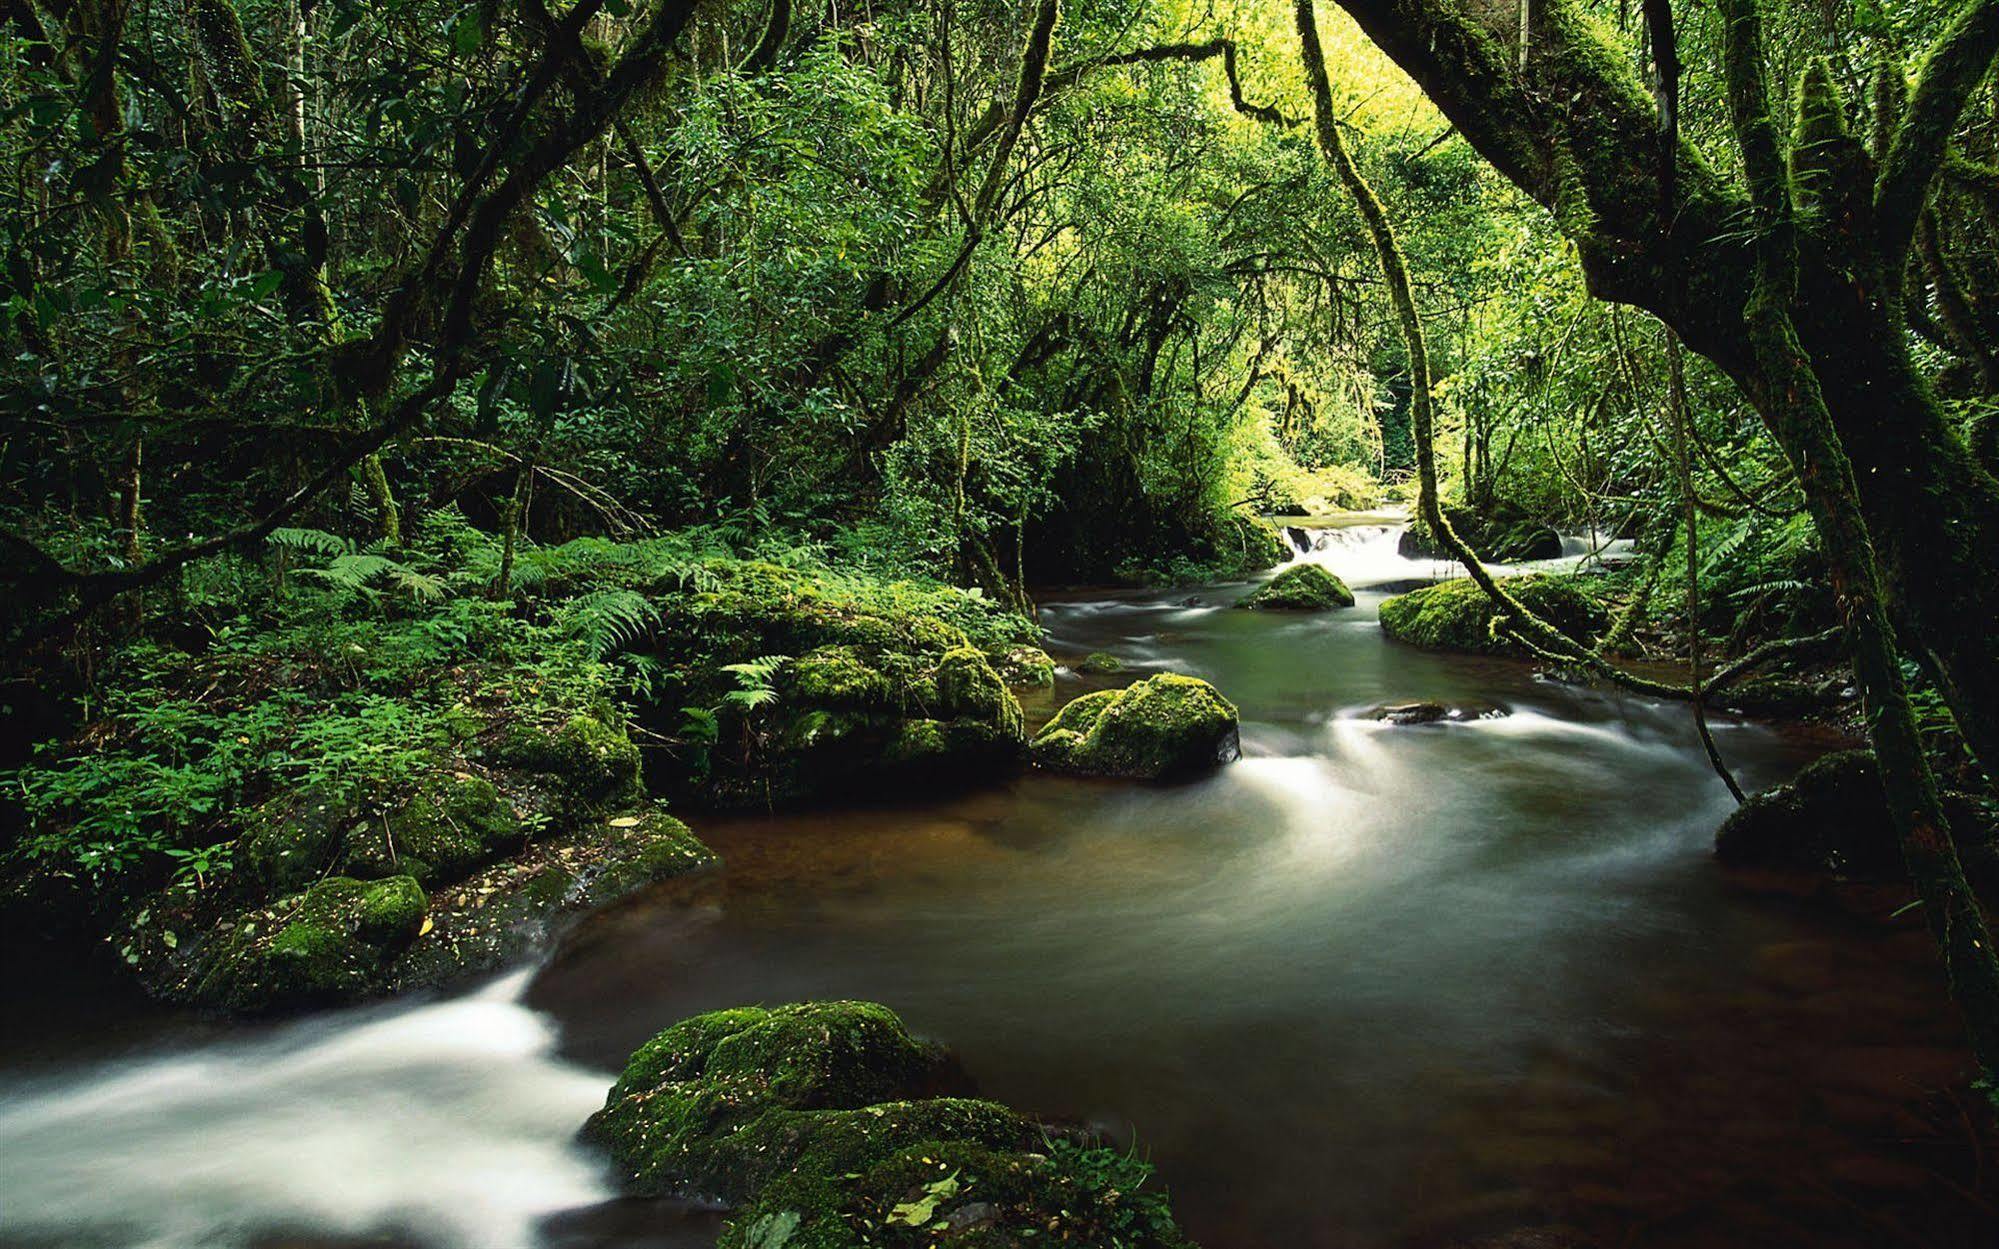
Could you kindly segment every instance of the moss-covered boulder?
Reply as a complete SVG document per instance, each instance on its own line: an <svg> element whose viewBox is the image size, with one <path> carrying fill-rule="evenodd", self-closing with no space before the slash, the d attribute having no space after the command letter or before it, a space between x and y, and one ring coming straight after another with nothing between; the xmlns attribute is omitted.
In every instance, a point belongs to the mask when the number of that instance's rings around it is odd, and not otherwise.
<svg viewBox="0 0 1999 1249"><path fill-rule="evenodd" d="M1900 857L1873 753L1853 750L1828 754L1808 765L1790 783L1756 794L1734 811L1715 834L1715 853L1722 861L1741 866L1808 871L1824 870L1864 876L1891 876L1900 870Z"/></svg>
<svg viewBox="0 0 1999 1249"><path fill-rule="evenodd" d="M1164 779L1194 774L1231 761L1240 754L1239 717L1236 708L1206 681L1176 674L1159 674L1121 690L1096 691L1071 701L1036 735L1031 748L1035 764L1048 769L1085 775L1141 779Z"/></svg>
<svg viewBox="0 0 1999 1249"><path fill-rule="evenodd" d="M264 909L244 914L208 938L178 996L196 1004L237 1012L253 1012L298 1007L364 996L383 981L389 963L420 934L428 900L416 881L405 875L372 881L332 877Z"/></svg>
<svg viewBox="0 0 1999 1249"><path fill-rule="evenodd" d="M1091 675L1108 675L1120 672L1124 669L1123 661L1116 656L1106 652L1091 652L1076 663L1076 671Z"/></svg>
<svg viewBox="0 0 1999 1249"><path fill-rule="evenodd" d="M720 861L682 822L654 806L590 821L532 841L520 851L431 894L428 925L389 970L389 988L394 991L433 986L517 962L550 945L559 934L584 915L658 883L711 869Z"/></svg>
<svg viewBox="0 0 1999 1249"><path fill-rule="evenodd" d="M1426 587L1387 600L1380 607L1380 623L1385 633L1395 640L1424 648L1487 654L1523 654L1515 643L1495 635L1494 626L1502 612L1475 582L1461 578ZM1538 575L1507 578L1502 585L1524 605L1575 641L1587 643L1606 627L1607 617L1600 605L1576 586L1574 579Z"/></svg>
<svg viewBox="0 0 1999 1249"><path fill-rule="evenodd" d="M962 785L1017 768L1026 748L1020 706L1009 686L1052 683L1052 666L1030 639L1039 635L1030 622L970 593L942 586L883 582L751 563L717 561L698 592L666 591L658 600L661 621L649 638L659 677L641 717L668 746L648 776L657 791L679 800L714 807L762 806L920 786ZM698 734L687 732L688 707L707 724Z"/></svg>
<svg viewBox="0 0 1999 1249"><path fill-rule="evenodd" d="M519 814L491 781L466 774L446 781L435 791L418 792L378 821L359 820L344 835L335 873L360 879L408 875L427 888L464 877L469 872L518 848L526 836Z"/></svg>
<svg viewBox="0 0 1999 1249"><path fill-rule="evenodd" d="M1446 504L1441 508L1452 529L1484 562L1512 563L1559 558L1563 552L1562 538L1554 529L1535 520L1516 505L1501 500L1484 514L1460 505ZM1452 557L1419 511L1398 540L1398 553L1409 559L1447 559Z"/></svg>
<svg viewBox="0 0 1999 1249"><path fill-rule="evenodd" d="M535 773L551 780L567 815L581 816L631 805L640 794L640 753L625 731L594 715L575 714L554 729L528 722L514 724L495 750L497 762Z"/></svg>
<svg viewBox="0 0 1999 1249"><path fill-rule="evenodd" d="M940 1049L914 1039L890 1011L870 1003L838 1002L712 1012L666 1029L637 1051L584 1135L607 1149L638 1193L716 1200L732 1209L719 1244L743 1249L1016 1245L1031 1242L1163 1247L1184 1245L1160 1195L1144 1188L1148 1169L1123 1155L1090 1147L998 1104L961 1097L963 1079Z"/></svg>
<svg viewBox="0 0 1999 1249"><path fill-rule="evenodd" d="M299 890L325 874L325 869L360 816L355 804L327 790L315 787L282 792L249 811L234 851L233 866L240 878L276 895Z"/></svg>
<svg viewBox="0 0 1999 1249"><path fill-rule="evenodd" d="M844 644L818 648L801 657L791 665L788 675L788 692L796 701L825 709L871 710L889 707L893 701L893 691L888 677L862 659L856 648Z"/></svg>
<svg viewBox="0 0 1999 1249"><path fill-rule="evenodd" d="M1303 563L1287 569L1236 604L1240 608L1266 610L1301 611L1317 611L1354 606L1355 598L1351 590L1335 575L1319 564Z"/></svg>
<svg viewBox="0 0 1999 1249"><path fill-rule="evenodd" d="M994 669L1008 686L1018 688L1047 688L1054 684L1055 664L1049 655L1039 647L1024 645L1012 645L987 651L988 657Z"/></svg>

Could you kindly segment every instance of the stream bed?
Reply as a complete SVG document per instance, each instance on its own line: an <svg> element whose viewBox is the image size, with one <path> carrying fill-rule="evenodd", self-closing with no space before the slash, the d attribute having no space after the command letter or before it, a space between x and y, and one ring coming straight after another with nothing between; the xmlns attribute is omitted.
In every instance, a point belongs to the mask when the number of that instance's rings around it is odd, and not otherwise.
<svg viewBox="0 0 1999 1249"><path fill-rule="evenodd" d="M275 1025L229 1027L171 1016L82 1013L60 999L14 1001L0 1059L0 1245L616 1247L711 1244L713 1215L617 1199L602 1164L572 1141L626 1053L663 1025L713 1007L831 997L876 999L958 1052L986 1095L1054 1117L1091 1123L1155 1161L1188 1231L1209 1249L1358 1249L1459 1244L1518 1229L1568 1229L1608 1246L1992 1245L1990 1197L1929 1107L1967 1063L1916 928L1744 888L1712 864L1710 838L1732 802L1700 753L1685 709L1543 681L1523 664L1422 653L1386 641L1374 616L1385 594L1446 570L1395 555L1392 524L1314 531L1308 552L1354 584L1355 610L1292 616L1231 610L1247 586L1053 596L1042 605L1052 653L1112 652L1137 675L1170 669L1211 679L1242 709L1244 759L1207 779L1163 788L1035 776L954 799L696 823L727 869L662 888L593 919L547 963L453 999L398 1003ZM1719 747L1750 789L1783 780L1826 742L1720 719ZM1365 718L1376 705L1431 699L1472 713L1464 722L1399 727ZM1065 672L1053 699L1029 700L1031 721L1089 685Z"/></svg>

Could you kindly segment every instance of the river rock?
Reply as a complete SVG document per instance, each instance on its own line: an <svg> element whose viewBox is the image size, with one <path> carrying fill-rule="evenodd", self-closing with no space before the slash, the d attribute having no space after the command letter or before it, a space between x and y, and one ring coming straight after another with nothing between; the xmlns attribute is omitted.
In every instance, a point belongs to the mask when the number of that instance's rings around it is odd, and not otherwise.
<svg viewBox="0 0 1999 1249"><path fill-rule="evenodd" d="M1734 811L1715 834L1715 853L1722 861L1741 866L1798 870L1825 870L1871 876L1892 874L1899 866L1899 856L1873 755L1865 751L1844 751L1826 755L1806 767L1792 781L1753 796Z"/></svg>
<svg viewBox="0 0 1999 1249"><path fill-rule="evenodd" d="M939 1047L913 1038L892 1011L868 1002L828 1002L717 1011L669 1027L637 1050L583 1135L607 1148L634 1192L719 1202L733 1209L718 1241L720 1249L766 1249L780 1245L851 1245L854 1225L869 1226L869 1243L887 1249L918 1249L967 1237L966 1244L1060 1243L1178 1249L1187 1247L1144 1163L1077 1133L1041 1124L996 1103L964 1097L965 1077Z"/></svg>
<svg viewBox="0 0 1999 1249"><path fill-rule="evenodd" d="M1194 774L1234 760L1240 754L1239 717L1236 708L1206 681L1176 674L1160 674L1123 689L1087 693L1065 705L1032 741L1032 759L1040 767L1077 774L1138 779L1159 779Z"/></svg>
<svg viewBox="0 0 1999 1249"><path fill-rule="evenodd" d="M1283 571L1269 582L1238 602L1236 606L1249 609L1299 611L1317 611L1354 606L1355 597L1346 584L1320 564L1301 563Z"/></svg>
<svg viewBox="0 0 1999 1249"><path fill-rule="evenodd" d="M1449 705L1431 700L1380 705L1367 713L1366 718L1399 726L1421 725L1442 722L1466 722L1511 714L1506 708L1493 704L1479 706Z"/></svg>
<svg viewBox="0 0 1999 1249"><path fill-rule="evenodd" d="M1495 635L1493 625L1501 612L1480 586L1467 578L1432 585L1385 601L1378 614L1383 631L1393 639L1418 647L1486 654L1522 653L1518 645ZM1567 578L1530 575L1507 578L1502 584L1520 602L1569 637L1585 643L1607 625L1607 618L1601 607Z"/></svg>
<svg viewBox="0 0 1999 1249"><path fill-rule="evenodd" d="M1442 510L1453 531L1485 562L1513 563L1558 558L1564 551L1561 537L1553 528L1534 520L1517 506L1501 500L1484 514L1456 504L1445 504ZM1398 553L1407 559L1446 559L1452 556L1419 513L1398 540Z"/></svg>
<svg viewBox="0 0 1999 1249"><path fill-rule="evenodd" d="M1733 812L1716 833L1715 853L1722 861L1738 866L1795 871L1823 871L1869 879L1899 879L1903 873L1901 854L1872 751L1850 750L1825 755L1802 770L1792 781L1753 796ZM1999 897L1999 846L1985 808L1971 795L1947 791L1940 796L1966 875L1987 897Z"/></svg>
<svg viewBox="0 0 1999 1249"><path fill-rule="evenodd" d="M242 915L207 939L180 997L240 1014L293 1008L361 997L380 984L390 961L418 936L426 914L427 897L411 876L393 876L376 882L333 877L265 908Z"/></svg>
<svg viewBox="0 0 1999 1249"><path fill-rule="evenodd" d="M1054 685L1055 665L1049 655L1038 647L1023 645L1014 645L988 651L987 656L993 668L1008 686L1022 688L1046 688Z"/></svg>
<svg viewBox="0 0 1999 1249"><path fill-rule="evenodd" d="M1026 746L1020 706L1011 687L1052 686L1054 666L1033 642L1031 624L987 600L947 588L836 579L767 563L728 561L711 565L699 592L657 595L658 619L638 649L666 676L636 710L640 726L681 745L653 754L647 780L664 797L709 808L766 807L894 789L955 787L995 778L1021 766ZM709 722L705 738L687 733L688 707L698 708Z"/></svg>
<svg viewBox="0 0 1999 1249"><path fill-rule="evenodd" d="M1123 670L1124 664L1117 656L1104 652L1092 652L1079 661L1075 666L1078 672L1095 675L1106 675L1118 673Z"/></svg>

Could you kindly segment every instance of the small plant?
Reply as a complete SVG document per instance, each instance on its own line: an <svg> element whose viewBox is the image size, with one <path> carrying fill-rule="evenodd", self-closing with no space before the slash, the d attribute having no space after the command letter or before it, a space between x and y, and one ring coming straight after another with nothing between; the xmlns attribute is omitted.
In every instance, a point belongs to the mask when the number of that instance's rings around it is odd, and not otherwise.
<svg viewBox="0 0 1999 1249"><path fill-rule="evenodd" d="M174 864L173 884L183 884L191 880L196 889L206 888L211 879L232 871L234 842L224 842L194 849L169 848L164 853Z"/></svg>
<svg viewBox="0 0 1999 1249"><path fill-rule="evenodd" d="M791 656L762 656L750 661L722 665L721 670L733 674L739 686L723 695L723 705L749 712L777 703L779 695L774 683L783 666L791 662Z"/></svg>

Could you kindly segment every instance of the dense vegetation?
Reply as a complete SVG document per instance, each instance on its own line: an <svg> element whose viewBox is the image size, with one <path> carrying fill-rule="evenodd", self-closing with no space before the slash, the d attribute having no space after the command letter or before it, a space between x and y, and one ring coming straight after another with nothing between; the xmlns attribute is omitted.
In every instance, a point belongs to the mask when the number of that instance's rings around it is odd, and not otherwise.
<svg viewBox="0 0 1999 1249"><path fill-rule="evenodd" d="M1999 720L1999 3L1617 0L1249 0L1220 9L1168 0L826 2L339 0L21 0L0 10L0 406L0 595L5 599L3 928L108 952L158 995L236 1011L281 1009L429 984L518 955L560 916L710 860L676 814L972 784L1025 766L1151 780L1234 758L1238 726L1225 691L1170 674L1074 700L1042 729L1020 701L1051 684L1032 588L1242 579L1289 557L1273 517L1401 504L1414 510L1404 549L1463 562L1471 577L1390 602L1382 626L1407 643L1529 658L1566 675L1689 702L1719 771L1706 705L1837 718L1869 740L1889 822L1982 1063L1999 1071L1999 964L1962 861L1984 853ZM1482 566L1559 554L1562 532L1633 538L1635 557L1584 576L1495 579ZM1028 1148L1039 1125L979 1102L990 1123L947 1137L992 1166ZM1339 611L1354 595L1316 566L1268 588L1250 606ZM1114 1162L1071 1151L1038 1158L1035 1183L1094 1197ZM1079 1216L1159 1244L1179 1237L1151 1200ZM908 1188L903 1153L870 1151L886 1209ZM770 1109L826 1121L900 1094L886 1087L848 1105Z"/></svg>

